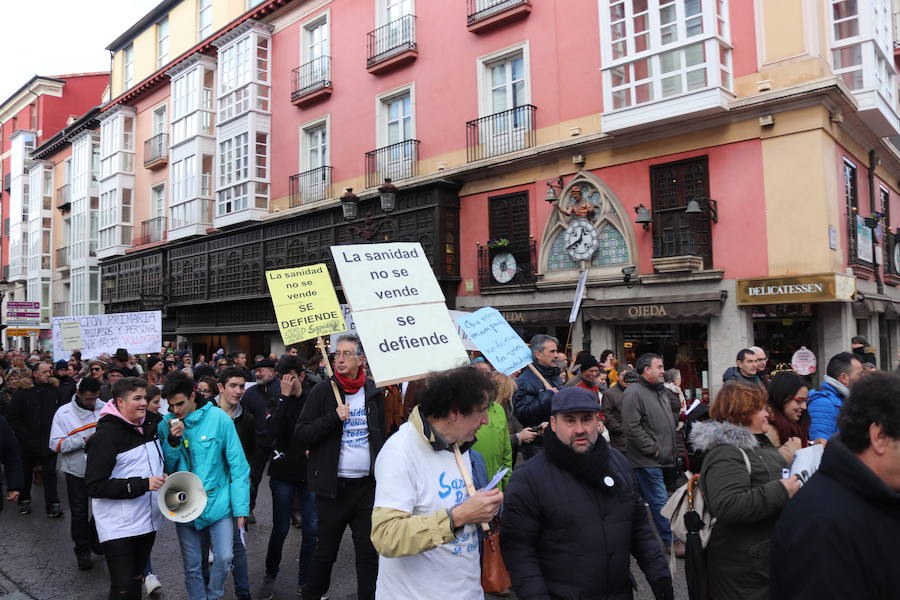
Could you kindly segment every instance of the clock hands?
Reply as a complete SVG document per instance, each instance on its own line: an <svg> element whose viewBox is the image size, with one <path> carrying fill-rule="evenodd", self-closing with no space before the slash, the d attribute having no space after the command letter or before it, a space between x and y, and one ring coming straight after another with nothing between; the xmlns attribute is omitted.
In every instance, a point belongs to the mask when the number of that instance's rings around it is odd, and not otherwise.
<svg viewBox="0 0 900 600"><path fill-rule="evenodd" d="M568 250L580 244L583 240L584 236L584 231L579 229L580 233L578 240L566 246L566 250Z"/></svg>

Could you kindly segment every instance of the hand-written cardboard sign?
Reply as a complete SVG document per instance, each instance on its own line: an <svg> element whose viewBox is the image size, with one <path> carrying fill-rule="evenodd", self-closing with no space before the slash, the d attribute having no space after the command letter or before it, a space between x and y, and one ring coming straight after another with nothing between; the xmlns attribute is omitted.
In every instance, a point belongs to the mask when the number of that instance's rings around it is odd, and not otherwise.
<svg viewBox="0 0 900 600"><path fill-rule="evenodd" d="M345 326L341 311L327 268L326 264L316 264L303 267L266 271L266 278L284 344L291 344L344 330Z"/></svg>
<svg viewBox="0 0 900 600"><path fill-rule="evenodd" d="M72 351L82 348L83 344L82 331L80 321L61 321L60 326L61 342L63 350Z"/></svg>
<svg viewBox="0 0 900 600"><path fill-rule="evenodd" d="M496 308L486 307L465 316L457 318L457 322L462 329L472 340L496 370L508 375L527 366L533 359L531 351L521 338L512 328Z"/></svg>
<svg viewBox="0 0 900 600"><path fill-rule="evenodd" d="M397 306L446 301L420 243L399 243L332 246L331 250L341 279L348 302L354 312Z"/></svg>
<svg viewBox="0 0 900 600"><path fill-rule="evenodd" d="M414 379L428 373L462 366L468 363L468 357L443 302L363 311L354 313L355 322L364 346L366 358L377 385L382 386Z"/></svg>
<svg viewBox="0 0 900 600"><path fill-rule="evenodd" d="M464 311L453 310L449 310L449 313L457 328L457 332L464 346L467 351L479 351L479 349L458 323L459 318L471 315L472 313Z"/></svg>
<svg viewBox="0 0 900 600"><path fill-rule="evenodd" d="M370 368L371 375L378 386L417 379L430 372L450 369L467 363L468 357L448 312L441 289L420 243L397 243L333 246L331 250Z"/></svg>
<svg viewBox="0 0 900 600"><path fill-rule="evenodd" d="M341 311L345 326L343 331L332 333L330 336L329 345L332 350L335 348L338 338L343 335L358 335L358 333L352 313L348 304L340 304Z"/></svg>
<svg viewBox="0 0 900 600"><path fill-rule="evenodd" d="M63 338L61 330L61 323L69 321L78 321L82 334L82 359L96 358L103 353L114 353L117 348L124 348L133 354L141 354L159 352L162 345L162 320L160 311L145 311L143 312L57 317L52 318L53 354L54 360L68 360L71 352L63 348Z"/></svg>

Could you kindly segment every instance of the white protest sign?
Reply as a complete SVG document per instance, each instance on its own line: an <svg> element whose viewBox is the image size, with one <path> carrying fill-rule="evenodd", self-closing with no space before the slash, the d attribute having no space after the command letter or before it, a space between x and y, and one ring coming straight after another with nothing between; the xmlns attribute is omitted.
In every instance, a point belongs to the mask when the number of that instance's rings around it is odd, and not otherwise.
<svg viewBox="0 0 900 600"><path fill-rule="evenodd" d="M464 311L453 310L449 310L450 315L456 324L457 328L457 332L464 346L467 351L479 351L478 347L474 343L461 327L458 322L459 318L471 315L472 313Z"/></svg>
<svg viewBox="0 0 900 600"><path fill-rule="evenodd" d="M468 363L468 357L444 303L433 303L355 312L355 322L364 346L366 358L377 386L382 386L414 379L430 372L455 368Z"/></svg>
<svg viewBox="0 0 900 600"><path fill-rule="evenodd" d="M81 349L84 344L83 342L81 326L79 321L63 321L60 323L61 343L63 350L70 351Z"/></svg>
<svg viewBox="0 0 900 600"><path fill-rule="evenodd" d="M526 367L531 363L533 359L531 350L496 309L489 307L485 307L464 317L460 317L457 322L473 341L496 370L508 375Z"/></svg>
<svg viewBox="0 0 900 600"><path fill-rule="evenodd" d="M397 306L446 301L420 243L399 242L394 243L332 246L331 250L348 302L353 312Z"/></svg>
<svg viewBox="0 0 900 600"><path fill-rule="evenodd" d="M343 335L358 335L358 334L351 310L348 304L340 304L341 311L346 328L344 331L331 334L329 338L329 345L331 349L335 348L338 338Z"/></svg>
<svg viewBox="0 0 900 600"><path fill-rule="evenodd" d="M576 290L575 298L573 304L568 321L569 323L573 323L576 321L584 296L588 271L585 269L580 272L579 278Z"/></svg>
<svg viewBox="0 0 900 600"><path fill-rule="evenodd" d="M61 323L67 321L78 321L81 328L83 344L80 349L84 359L96 358L103 353L113 353L119 348L125 348L130 354L138 354L159 352L162 345L162 324L160 311L147 311L143 312L57 317L52 318L53 354L54 360L67 360L72 352L63 348Z"/></svg>

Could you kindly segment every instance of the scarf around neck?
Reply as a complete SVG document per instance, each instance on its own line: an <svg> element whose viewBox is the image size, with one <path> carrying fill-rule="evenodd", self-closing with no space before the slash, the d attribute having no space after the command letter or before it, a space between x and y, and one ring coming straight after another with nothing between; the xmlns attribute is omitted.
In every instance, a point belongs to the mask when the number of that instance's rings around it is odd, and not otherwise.
<svg viewBox="0 0 900 600"><path fill-rule="evenodd" d="M337 372L334 373L335 378L346 394L351 395L356 393L365 385L366 377L366 370L360 365L356 378L353 379L343 376Z"/></svg>
<svg viewBox="0 0 900 600"><path fill-rule="evenodd" d="M549 427L543 435L544 441L544 449L550 461L561 469L567 471L586 484L603 492L613 492L621 483L615 476L609 466L609 447L603 438L599 434L596 444L590 452L583 454L576 453L572 448L562 443ZM613 481L613 485L609 485L609 481Z"/></svg>

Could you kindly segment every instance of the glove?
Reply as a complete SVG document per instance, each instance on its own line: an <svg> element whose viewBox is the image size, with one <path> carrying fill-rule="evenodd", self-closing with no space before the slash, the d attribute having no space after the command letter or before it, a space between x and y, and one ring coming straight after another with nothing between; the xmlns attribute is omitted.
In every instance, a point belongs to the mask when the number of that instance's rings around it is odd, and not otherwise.
<svg viewBox="0 0 900 600"><path fill-rule="evenodd" d="M651 587L655 600L675 600L672 578L665 577L654 581L656 582L651 583Z"/></svg>

